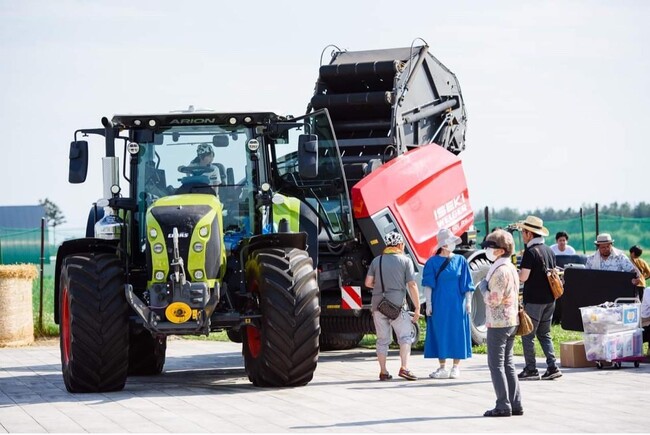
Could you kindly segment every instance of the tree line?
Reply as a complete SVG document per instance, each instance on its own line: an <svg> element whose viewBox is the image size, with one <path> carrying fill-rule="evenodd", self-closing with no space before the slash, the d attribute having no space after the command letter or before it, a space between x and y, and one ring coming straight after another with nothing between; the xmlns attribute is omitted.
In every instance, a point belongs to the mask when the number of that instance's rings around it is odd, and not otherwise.
<svg viewBox="0 0 650 435"><path fill-rule="evenodd" d="M566 210L556 209L548 207L543 209L538 208L529 211L521 212L517 209L506 207L501 209L490 208L489 213L490 219L499 219L513 222L524 219L529 215L533 215L539 217L545 221L554 221L559 220L574 219L580 215L580 209L568 208ZM627 202L622 203L614 202L608 205L598 205L598 214L612 217L629 218L650 218L650 203L641 202L634 206ZM596 212L596 205L584 204L582 206L583 215L594 215ZM484 209L480 209L475 212L478 219L484 217Z"/></svg>

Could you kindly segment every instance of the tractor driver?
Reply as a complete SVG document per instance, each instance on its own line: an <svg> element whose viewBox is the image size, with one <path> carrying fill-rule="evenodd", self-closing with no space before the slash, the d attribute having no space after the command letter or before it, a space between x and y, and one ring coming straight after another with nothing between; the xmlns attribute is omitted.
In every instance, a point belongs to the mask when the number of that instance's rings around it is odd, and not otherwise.
<svg viewBox="0 0 650 435"><path fill-rule="evenodd" d="M632 272L636 274L636 278L632 279L632 284L639 285L641 275L639 271L623 252L617 249L612 246L614 241L609 233L602 233L597 235L595 243L597 249L596 252L587 258L586 269L593 269L626 272Z"/></svg>
<svg viewBox="0 0 650 435"><path fill-rule="evenodd" d="M202 143L197 148L197 156L190 162L189 167L210 167L211 171L204 172L200 175L206 176L209 180L209 184L212 186L216 193L218 193L218 186L221 182L220 177L220 172L217 166L213 165L212 163L214 159L215 155L212 145L208 143Z"/></svg>

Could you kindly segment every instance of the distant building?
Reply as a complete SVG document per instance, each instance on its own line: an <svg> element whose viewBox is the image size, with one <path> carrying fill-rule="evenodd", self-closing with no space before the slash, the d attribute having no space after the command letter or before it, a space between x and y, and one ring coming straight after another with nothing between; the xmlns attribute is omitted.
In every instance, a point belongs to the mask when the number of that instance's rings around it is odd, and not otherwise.
<svg viewBox="0 0 650 435"><path fill-rule="evenodd" d="M0 206L0 264L10 264L25 263L40 264L41 220L45 215L45 209L40 205L29 205L27 206ZM49 264L49 256L48 229L46 225L44 239L46 244L45 249L45 262Z"/></svg>

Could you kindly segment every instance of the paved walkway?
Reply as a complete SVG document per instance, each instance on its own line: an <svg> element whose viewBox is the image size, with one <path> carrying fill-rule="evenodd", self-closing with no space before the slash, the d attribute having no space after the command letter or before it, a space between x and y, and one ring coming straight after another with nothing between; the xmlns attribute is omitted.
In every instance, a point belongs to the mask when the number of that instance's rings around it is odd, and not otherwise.
<svg viewBox="0 0 650 435"><path fill-rule="evenodd" d="M526 415L507 418L484 418L481 414L495 404L485 355L476 355L461 366L462 378L455 380L432 380L425 376L438 364L417 354L412 357L411 369L424 379L412 382L397 378L388 382L376 382L378 370L372 349L322 353L314 379L307 387L283 389L265 389L253 387L245 376L240 346L233 343L173 340L169 343L165 371L160 377L130 377L123 392L100 394L70 394L66 392L61 376L58 344L0 349L0 432L18 433L33 432L295 432L303 433L372 432L648 432L650 425L650 364L642 364L639 369L628 363L621 369L563 369L564 376L558 380L521 382ZM391 353L388 366L395 376L398 368L397 354Z"/></svg>

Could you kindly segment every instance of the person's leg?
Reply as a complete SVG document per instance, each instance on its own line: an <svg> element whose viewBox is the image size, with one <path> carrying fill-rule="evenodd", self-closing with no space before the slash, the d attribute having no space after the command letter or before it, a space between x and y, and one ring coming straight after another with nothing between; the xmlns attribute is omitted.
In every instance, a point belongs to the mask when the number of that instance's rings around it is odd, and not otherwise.
<svg viewBox="0 0 650 435"><path fill-rule="evenodd" d="M543 309L546 305L529 303L525 305L525 310L531 319L533 325L533 329L531 333L525 336L522 336L522 343L525 362L525 369L529 372L534 372L536 369L536 361L534 341L537 329L538 328Z"/></svg>
<svg viewBox="0 0 650 435"><path fill-rule="evenodd" d="M556 358L554 352L554 347L551 336L551 325L555 304L555 302L541 306L543 307L536 330L536 336L546 357L546 362L549 369L556 369Z"/></svg>
<svg viewBox="0 0 650 435"><path fill-rule="evenodd" d="M373 318L377 337L376 344L376 351L378 362L380 366L380 374L387 374L388 372L386 366L388 347L391 341L391 332L389 320L384 315L377 311L373 311Z"/></svg>
<svg viewBox="0 0 650 435"><path fill-rule="evenodd" d="M496 404L495 409L507 411L511 410L508 393L506 375L504 369L504 357L507 335L509 328L487 328L487 353L488 365L494 390L496 395Z"/></svg>
<svg viewBox="0 0 650 435"><path fill-rule="evenodd" d="M408 363L413 339L412 334L412 324L410 315L407 312L403 311L399 317L391 322L391 326L395 332L400 349L400 355L401 367L398 375L408 380L416 380L417 378L408 368Z"/></svg>
<svg viewBox="0 0 650 435"><path fill-rule="evenodd" d="M438 362L439 360L439 366L441 369L445 369L446 365L446 359L440 359L439 357Z"/></svg>
<svg viewBox="0 0 650 435"><path fill-rule="evenodd" d="M507 328L507 335L504 352L504 369L508 392L508 397L513 413L518 413L524 410L521 402L521 393L515 366L513 350L517 327Z"/></svg>

